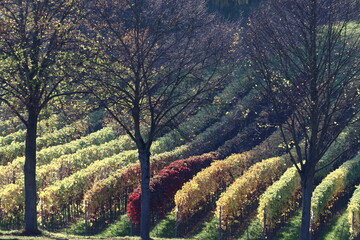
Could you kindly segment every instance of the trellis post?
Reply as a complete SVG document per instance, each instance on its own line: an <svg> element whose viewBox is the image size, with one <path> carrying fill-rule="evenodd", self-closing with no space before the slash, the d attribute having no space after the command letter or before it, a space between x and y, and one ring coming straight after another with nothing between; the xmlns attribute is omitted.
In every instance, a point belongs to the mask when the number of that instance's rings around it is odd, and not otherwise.
<svg viewBox="0 0 360 240"><path fill-rule="evenodd" d="M342 238L343 234L345 223L346 220L343 221L341 232L340 235L340 240L344 239L343 238L343 236Z"/></svg>
<svg viewBox="0 0 360 240"><path fill-rule="evenodd" d="M178 232L178 210L179 212L178 206L176 206L175 211L175 225L174 238L177 238Z"/></svg>
<svg viewBox="0 0 360 240"><path fill-rule="evenodd" d="M219 221L218 236L218 240L221 240L222 238L222 208L220 205L219 214Z"/></svg>
<svg viewBox="0 0 360 240"><path fill-rule="evenodd" d="M45 229L44 218L43 203L43 201L41 197L39 201L40 207L40 211L41 223L42 229Z"/></svg>
<svg viewBox="0 0 360 240"><path fill-rule="evenodd" d="M84 200L84 211L85 227L85 235L89 235L88 232L88 216L87 212L88 204L87 200Z"/></svg>
<svg viewBox="0 0 360 240"><path fill-rule="evenodd" d="M267 214L266 210L267 206L265 204L263 215L264 216L263 225L264 226L263 229L263 239L265 240L267 235Z"/></svg>
<svg viewBox="0 0 360 240"><path fill-rule="evenodd" d="M354 232L355 228L355 213L356 212L352 211L352 217L351 222L352 220L351 229L352 227L352 232Z"/></svg>
<svg viewBox="0 0 360 240"><path fill-rule="evenodd" d="M313 239L312 238L312 233L315 223L315 217L314 212L315 211L311 210L311 221L309 229L310 234L309 236L309 240Z"/></svg>

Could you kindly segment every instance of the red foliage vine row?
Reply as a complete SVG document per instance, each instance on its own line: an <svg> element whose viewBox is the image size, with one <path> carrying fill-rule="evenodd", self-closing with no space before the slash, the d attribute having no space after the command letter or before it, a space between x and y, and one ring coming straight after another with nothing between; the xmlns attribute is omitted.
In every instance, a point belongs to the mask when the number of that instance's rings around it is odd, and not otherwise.
<svg viewBox="0 0 360 240"><path fill-rule="evenodd" d="M197 156L190 157L186 159L176 161L164 168L150 180L151 203L151 213L160 216L165 216L166 210L170 207L174 206L174 197L177 191L198 172L202 169L210 166L211 162L218 159L218 152L213 152ZM127 209L127 213L130 219L134 223L139 223L141 212L141 193L140 186L130 194Z"/></svg>

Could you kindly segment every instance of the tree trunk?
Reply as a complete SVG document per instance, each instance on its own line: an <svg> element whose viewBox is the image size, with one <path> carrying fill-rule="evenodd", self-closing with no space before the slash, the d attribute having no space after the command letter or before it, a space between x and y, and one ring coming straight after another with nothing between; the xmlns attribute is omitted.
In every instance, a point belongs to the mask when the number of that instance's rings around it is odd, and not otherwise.
<svg viewBox="0 0 360 240"><path fill-rule="evenodd" d="M141 210L140 231L141 239L146 240L150 239L150 191L149 187L150 181L150 151L145 149L139 149L139 158L141 166Z"/></svg>
<svg viewBox="0 0 360 240"><path fill-rule="evenodd" d="M37 225L37 200L36 177L36 148L37 126L38 114L34 111L29 111L29 115L26 135L25 154L24 176L25 180L25 235L36 235L40 234Z"/></svg>
<svg viewBox="0 0 360 240"><path fill-rule="evenodd" d="M313 187L314 171L309 169L308 169L302 177L302 182L301 180L302 188L302 219L300 233L300 240L311 240L311 232L310 228L311 220L311 200L313 191Z"/></svg>

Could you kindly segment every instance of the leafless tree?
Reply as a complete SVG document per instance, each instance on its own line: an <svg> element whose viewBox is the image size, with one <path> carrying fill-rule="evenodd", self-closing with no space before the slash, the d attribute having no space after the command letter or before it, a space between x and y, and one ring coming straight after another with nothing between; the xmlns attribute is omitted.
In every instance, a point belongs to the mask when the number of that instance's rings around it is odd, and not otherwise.
<svg viewBox="0 0 360 240"><path fill-rule="evenodd" d="M302 191L302 216L301 235L300 239L307 240L311 238L310 223L311 214L310 209L315 173L319 170L316 165L342 130L358 116L359 110L359 34L359 24L354 20L359 10L354 3L356 1L336 0L267 0L258 13L251 18L247 39L250 62L255 71L255 75L262 84L263 90L277 112L288 110L293 112L292 116L286 123L287 130L291 132L291 137L284 137L285 144L289 149L292 145L296 150L296 154L289 154L301 177Z"/></svg>
<svg viewBox="0 0 360 240"><path fill-rule="evenodd" d="M236 43L232 30L227 23L218 21L215 16L208 13L205 4L205 0L196 0L192 1L184 0L121 0L113 1L97 0L93 7L94 14L89 17L88 33L91 40L89 47L89 52L96 53L90 62L92 84L91 88L96 96L101 99L115 120L121 125L136 144L141 165L141 189L142 193L141 206L141 239L149 239L150 221L150 211L149 207L150 199L149 185L150 177L150 147L160 132L169 127L173 127L174 120L181 121L201 100L204 96L220 86L229 72L231 61L226 62L225 57L229 58L234 53L232 47Z"/></svg>
<svg viewBox="0 0 360 240"><path fill-rule="evenodd" d="M39 1L33 0L1 0L0 5L0 102L6 104L11 110L22 122L26 126L25 163L24 167L25 185L25 233L31 235L40 233L37 227L37 213L36 206L37 202L36 189L36 147L37 125L40 113L53 98L74 93L69 90L74 79L71 75L71 70L78 62L74 51L76 31L79 22L84 17L84 1L58 0L60 1L50 0Z"/></svg>

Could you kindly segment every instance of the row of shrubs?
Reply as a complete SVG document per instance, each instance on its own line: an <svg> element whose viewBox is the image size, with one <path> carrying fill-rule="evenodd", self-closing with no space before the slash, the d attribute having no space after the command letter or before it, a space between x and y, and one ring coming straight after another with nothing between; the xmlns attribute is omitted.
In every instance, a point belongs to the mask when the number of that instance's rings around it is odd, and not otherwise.
<svg viewBox="0 0 360 240"><path fill-rule="evenodd" d="M38 151L44 148L65 143L83 136L87 135L87 127L85 123L86 119L82 119L53 132L47 133L42 136L37 138L37 149ZM23 156L25 152L25 142L13 142L9 145L0 147L0 154L1 164L4 165L9 162L15 159L16 157Z"/></svg>
<svg viewBox="0 0 360 240"><path fill-rule="evenodd" d="M114 173L110 174L108 178L95 183L92 189L85 194L85 199L88 203L88 210L93 219L96 219L110 211L110 203L117 204L122 199L126 199L129 195L140 183L140 167L139 163L135 163L123 169L120 169ZM151 158L151 167L152 175L156 174L164 167L177 159L182 159L194 155L203 153L209 150L211 151L217 147L212 141L208 141L208 139L214 139L216 135L218 141L224 142L226 140L228 131L232 131L236 128L235 124L231 125L234 127L229 130L228 125L229 121L236 122L234 119L235 114L237 117L237 121L243 121L250 115L247 113L242 114L235 108L219 121L209 127L203 132L198 135L191 141L188 144L178 147L171 151L158 154ZM165 141L169 135L165 135L153 144L152 151L156 151L165 142L173 146L170 141ZM236 131L242 131L241 127ZM100 195L105 197L99 197Z"/></svg>
<svg viewBox="0 0 360 240"><path fill-rule="evenodd" d="M93 145L100 145L116 138L117 136L117 132L116 128L112 127L105 127L105 128L81 138L69 142L61 145L58 145L43 149L37 152L37 166L41 166L47 164L49 164L52 160L66 155L73 154L79 150ZM14 183L17 179L22 178L23 174L22 168L25 161L25 157L17 157L15 160L3 166L0 166L0 187L7 184Z"/></svg>
<svg viewBox="0 0 360 240"><path fill-rule="evenodd" d="M234 183L229 186L216 203L216 216L221 219L223 229L231 228L232 225L240 218L250 211L254 204L256 204L261 194L275 181L281 177L285 170L289 167L290 163L287 155L283 155L285 156L270 158L262 161L251 166L243 175L236 179Z"/></svg>
<svg viewBox="0 0 360 240"><path fill-rule="evenodd" d="M48 118L41 120L38 124L38 130L37 132L40 137L44 135L45 134L51 133L55 131L60 128L64 127L64 122L59 120L60 119L59 115L55 114L53 114ZM0 146L3 146L8 145L14 142L21 142L25 141L26 131L25 129L21 128L20 129L14 132L10 133L6 135L1 135L0 133ZM18 123L21 124L22 126L22 123Z"/></svg>
<svg viewBox="0 0 360 240"><path fill-rule="evenodd" d="M231 155L224 160L213 162L210 167L207 168L198 173L195 177L185 184L175 195L175 201L178 212L179 221L185 222L195 214L203 209L206 204L210 202L223 191L252 165L257 162L280 154L284 152L284 148L280 147L282 140L279 130L251 150L238 154Z"/></svg>
<svg viewBox="0 0 360 240"><path fill-rule="evenodd" d="M0 136L6 136L10 134L25 128L24 123L23 125L19 118L14 116L2 121L0 121Z"/></svg>
<svg viewBox="0 0 360 240"><path fill-rule="evenodd" d="M360 230L360 185L358 185L351 198L347 207L347 210L346 210L348 217L348 223L350 227L350 233L353 238L357 238L359 236Z"/></svg>
<svg viewBox="0 0 360 240"><path fill-rule="evenodd" d="M118 168L120 168L130 162L134 162L137 158L136 151L132 150L114 156L101 161L100 160L96 161L88 167L81 170L70 176L60 180L40 191L39 197L41 200L41 207L39 204L39 212L42 211L47 218L50 215L55 215L65 208L69 208L70 206L75 204L79 205L87 186L92 185L95 180L104 178L108 175L109 171L114 171ZM14 216L18 216L22 214L22 212L15 209L23 209L24 205L23 186L21 179L18 184L9 184L3 187L0 192L0 198L5 201L12 199L11 204L4 205L0 205L0 211L3 211L3 217L5 213L9 214L9 218ZM20 189L20 191L13 191L8 189ZM1 195L7 191L7 195Z"/></svg>
<svg viewBox="0 0 360 240"><path fill-rule="evenodd" d="M158 174L151 178L150 185L151 203L150 203L152 215L156 215L161 218L165 217L165 215L174 205L174 196L177 191L198 172L202 169L208 167L212 162L218 158L218 153L215 152L209 153L198 156L194 156L186 159L175 161L161 170ZM141 209L140 202L141 204L141 192L140 187L132 192L129 197L129 202L127 206L127 212L129 217L133 223L139 223L140 219Z"/></svg>
<svg viewBox="0 0 360 240"><path fill-rule="evenodd" d="M350 189L357 183L359 182L360 178L359 171L360 173L360 155L357 155L353 160L349 160L342 164L339 168L327 175L319 185L314 190L311 202L311 209L313 217L313 229L319 226L321 217L328 214L325 210L327 209L331 209L333 204L338 200L345 191Z"/></svg>
<svg viewBox="0 0 360 240"><path fill-rule="evenodd" d="M45 218L45 222L53 221L53 219L61 220L62 217L61 212L65 209L75 208L80 210L77 212L72 212L72 215L67 217L73 219L79 216L77 214L83 212L82 205L84 195L86 191L92 187L94 183L107 177L110 172L123 168L130 163L137 161L137 153L134 149L130 151L126 151L105 159L96 161L85 168L80 170L68 177L54 183L45 188L40 192L39 197L42 201L43 205L41 206L43 215Z"/></svg>
<svg viewBox="0 0 360 240"><path fill-rule="evenodd" d="M55 172L58 172L54 170L62 170L63 171L69 168L68 167L57 167L55 166L60 164L54 164L54 161L53 161L48 164L44 166L41 167L39 171L40 175L42 175L41 173L43 173L48 176L49 174L51 175L51 173L56 173L55 176L56 175L61 175L61 173L62 172L58 173ZM173 138L177 135L170 133L163 137L162 136L161 141L156 141L153 145L154 152L162 151L161 150L161 146L164 145L169 145L169 141L170 142L173 142ZM40 181L43 182L48 182L42 186L44 187L54 181L48 181L47 179L51 179L53 177L51 176L45 180L47 181L42 181L45 179L44 176L40 176ZM159 159L167 159L172 161L176 159L177 158L166 156L166 154L163 156L159 156ZM62 162L61 160L62 158L67 159L68 159L72 158L72 154L55 160L55 162ZM79 173L75 173L75 175L82 175L81 172L86 172L89 173L84 175L90 176L92 171L85 171L81 170ZM92 169L95 172L100 171L102 163L98 165L100 166L98 170L96 167ZM79 161L80 165L83 160L88 159L85 157L83 155L81 160L80 157L78 163ZM45 201L44 199L42 208L45 209L44 212L46 212L46 207ZM130 159L135 158L136 154L132 153L129 155L131 155ZM74 189L77 189L80 191L86 191L82 188L78 188L74 187ZM94 152L95 150L97 153L99 149L97 147L93 147ZM109 167L110 172L107 173L109 174L112 172L115 172L114 169L111 171L112 167ZM59 213L62 206L59 206L57 212ZM74 194L75 196L79 196L84 195L82 194ZM52 185L49 186L49 187L44 190L51 189ZM76 202L82 201L80 197L78 201L73 200ZM62 174L63 175L65 175L61 177L64 177L70 174ZM73 161L65 161L69 163L73 163ZM81 181L78 181L80 182L76 185L81 185ZM132 170L135 168L126 168ZM206 121L205 122L203 121L202 125L204 125ZM184 131L177 131L179 132L184 133ZM168 143L166 144L162 144L161 142ZM81 156L81 153L77 155ZM105 162L109 160L107 158ZM99 181L102 178L98 178ZM56 182L55 185L59 185ZM174 153L178 152L180 151L174 151L176 152ZM212 113L208 113L206 114L210 114ZM180 148L178 149L182 149L184 148ZM83 167L85 166L81 166L79 167ZM51 168L50 170L47 168ZM84 151L86 151L85 148ZM83 178L86 179L86 177ZM200 124L201 126L201 121ZM91 170L91 165L90 168ZM71 175L70 178L71 180ZM93 183L95 182L90 182ZM55 207L50 207L53 208Z"/></svg>
<svg viewBox="0 0 360 240"><path fill-rule="evenodd" d="M267 231L272 231L283 220L283 216L287 216L298 208L298 202L301 197L301 186L300 177L294 165L284 173L278 181L277 181L264 192L260 198L257 218L261 224L264 224L264 212L266 212L266 225ZM356 125L345 129L337 139L330 147L327 152L320 161L319 167L323 167L327 165L342 152L346 149L356 149L360 146L353 134L357 132L358 126ZM331 164L330 166L322 170L316 175L319 180L328 174L331 170Z"/></svg>
<svg viewBox="0 0 360 240"><path fill-rule="evenodd" d="M50 185L55 182L63 179L75 173L80 170L85 168L94 162L120 153L124 151L130 150L135 148L133 141L126 135L123 135L115 139L100 145L92 145L86 148L79 150L73 154L65 155L54 159L48 164L43 165L38 168L38 176L39 178L38 185L40 189Z"/></svg>

